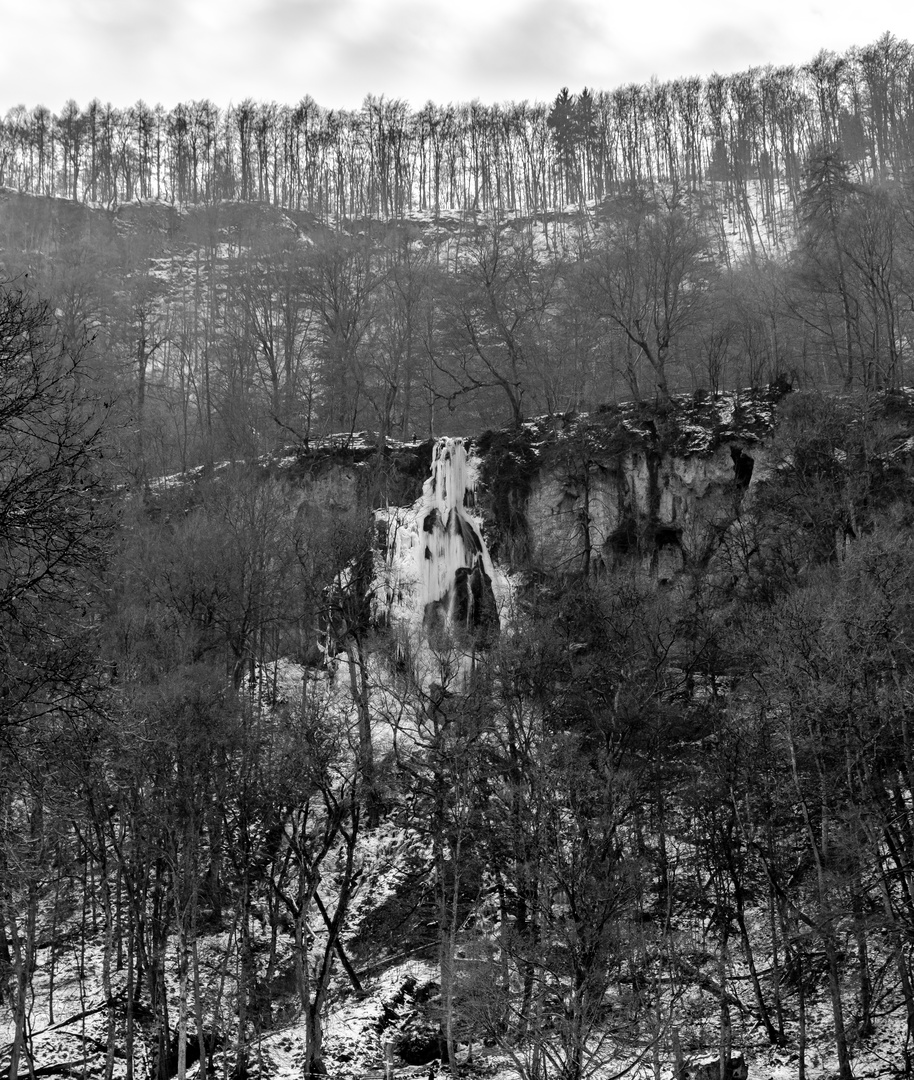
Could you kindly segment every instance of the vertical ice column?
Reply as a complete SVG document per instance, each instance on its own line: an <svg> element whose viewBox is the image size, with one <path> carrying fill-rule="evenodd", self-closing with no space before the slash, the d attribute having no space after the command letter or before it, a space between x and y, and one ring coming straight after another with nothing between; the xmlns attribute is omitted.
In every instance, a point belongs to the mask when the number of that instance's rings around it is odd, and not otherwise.
<svg viewBox="0 0 914 1080"><path fill-rule="evenodd" d="M417 552L420 601L425 623L428 627L443 626L453 629L476 629L497 626L498 620L491 582L493 570L490 557L476 519L467 510L473 501L475 478L468 464L465 440L441 437L434 446L431 477L424 484L421 524L421 542Z"/></svg>

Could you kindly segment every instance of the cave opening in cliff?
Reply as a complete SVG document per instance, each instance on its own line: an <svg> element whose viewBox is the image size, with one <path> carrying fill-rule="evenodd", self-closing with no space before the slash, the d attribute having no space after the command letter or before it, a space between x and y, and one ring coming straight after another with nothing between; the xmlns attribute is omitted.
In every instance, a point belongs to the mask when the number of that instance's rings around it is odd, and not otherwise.
<svg viewBox="0 0 914 1080"><path fill-rule="evenodd" d="M731 456L733 461L734 473L734 480L737 485L744 489L748 487L752 478L755 463L753 458L738 447L731 447Z"/></svg>

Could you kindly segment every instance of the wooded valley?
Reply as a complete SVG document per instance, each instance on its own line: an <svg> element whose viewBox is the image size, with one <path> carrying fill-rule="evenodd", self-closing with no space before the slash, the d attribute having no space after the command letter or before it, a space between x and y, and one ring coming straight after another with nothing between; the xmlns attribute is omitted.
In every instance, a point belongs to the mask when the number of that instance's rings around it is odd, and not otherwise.
<svg viewBox="0 0 914 1080"><path fill-rule="evenodd" d="M560 96L550 105L426 106L369 99L359 113L257 104L14 110L0 124L0 1067L7 1077L357 1077L435 1071L532 1079L909 1076L914 1068L914 539L914 337L914 52L889 34L871 46L794 68ZM464 607L405 616L416 584L391 574L393 547L413 528L417 576L441 521L427 480L440 435L465 435L470 457L459 506Z"/></svg>

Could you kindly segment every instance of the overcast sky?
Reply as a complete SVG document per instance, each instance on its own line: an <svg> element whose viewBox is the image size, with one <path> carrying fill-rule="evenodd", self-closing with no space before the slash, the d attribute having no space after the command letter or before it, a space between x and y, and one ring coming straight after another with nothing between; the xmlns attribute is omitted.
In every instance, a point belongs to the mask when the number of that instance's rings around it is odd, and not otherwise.
<svg viewBox="0 0 914 1080"><path fill-rule="evenodd" d="M404 98L417 108L427 101L551 100L561 87L608 89L625 83L740 70L752 65L804 63L823 48L837 51L875 41L885 30L914 42L914 6L902 0L535 0L0 0L0 114L12 106L44 104L56 111L71 97L82 107L95 97L122 107L141 99L166 106L204 96L221 106L250 97L293 104L307 94L326 107L356 108L368 93Z"/></svg>

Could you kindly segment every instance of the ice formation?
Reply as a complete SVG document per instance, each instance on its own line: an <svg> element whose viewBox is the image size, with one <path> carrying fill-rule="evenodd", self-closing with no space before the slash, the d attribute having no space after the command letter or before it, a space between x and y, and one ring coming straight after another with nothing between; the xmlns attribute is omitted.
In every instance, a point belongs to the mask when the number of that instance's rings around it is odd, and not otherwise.
<svg viewBox="0 0 914 1080"><path fill-rule="evenodd" d="M382 599L391 618L413 622L420 620L428 637L447 632L458 638L467 634L485 637L497 629L499 621L493 588L494 567L478 522L471 510L475 503L475 472L468 458L465 439L444 437L437 440L433 452L431 476L425 481L422 497L410 508L389 510L378 516L386 526L386 553L384 557Z"/></svg>
<svg viewBox="0 0 914 1080"><path fill-rule="evenodd" d="M468 468L466 445L463 439L441 438L434 444L432 474L423 487L424 515L422 521L423 546L420 557L419 596L426 628L475 629L487 630L498 624L498 618L492 586L493 570L490 556L475 517L469 511L475 500L475 477Z"/></svg>

